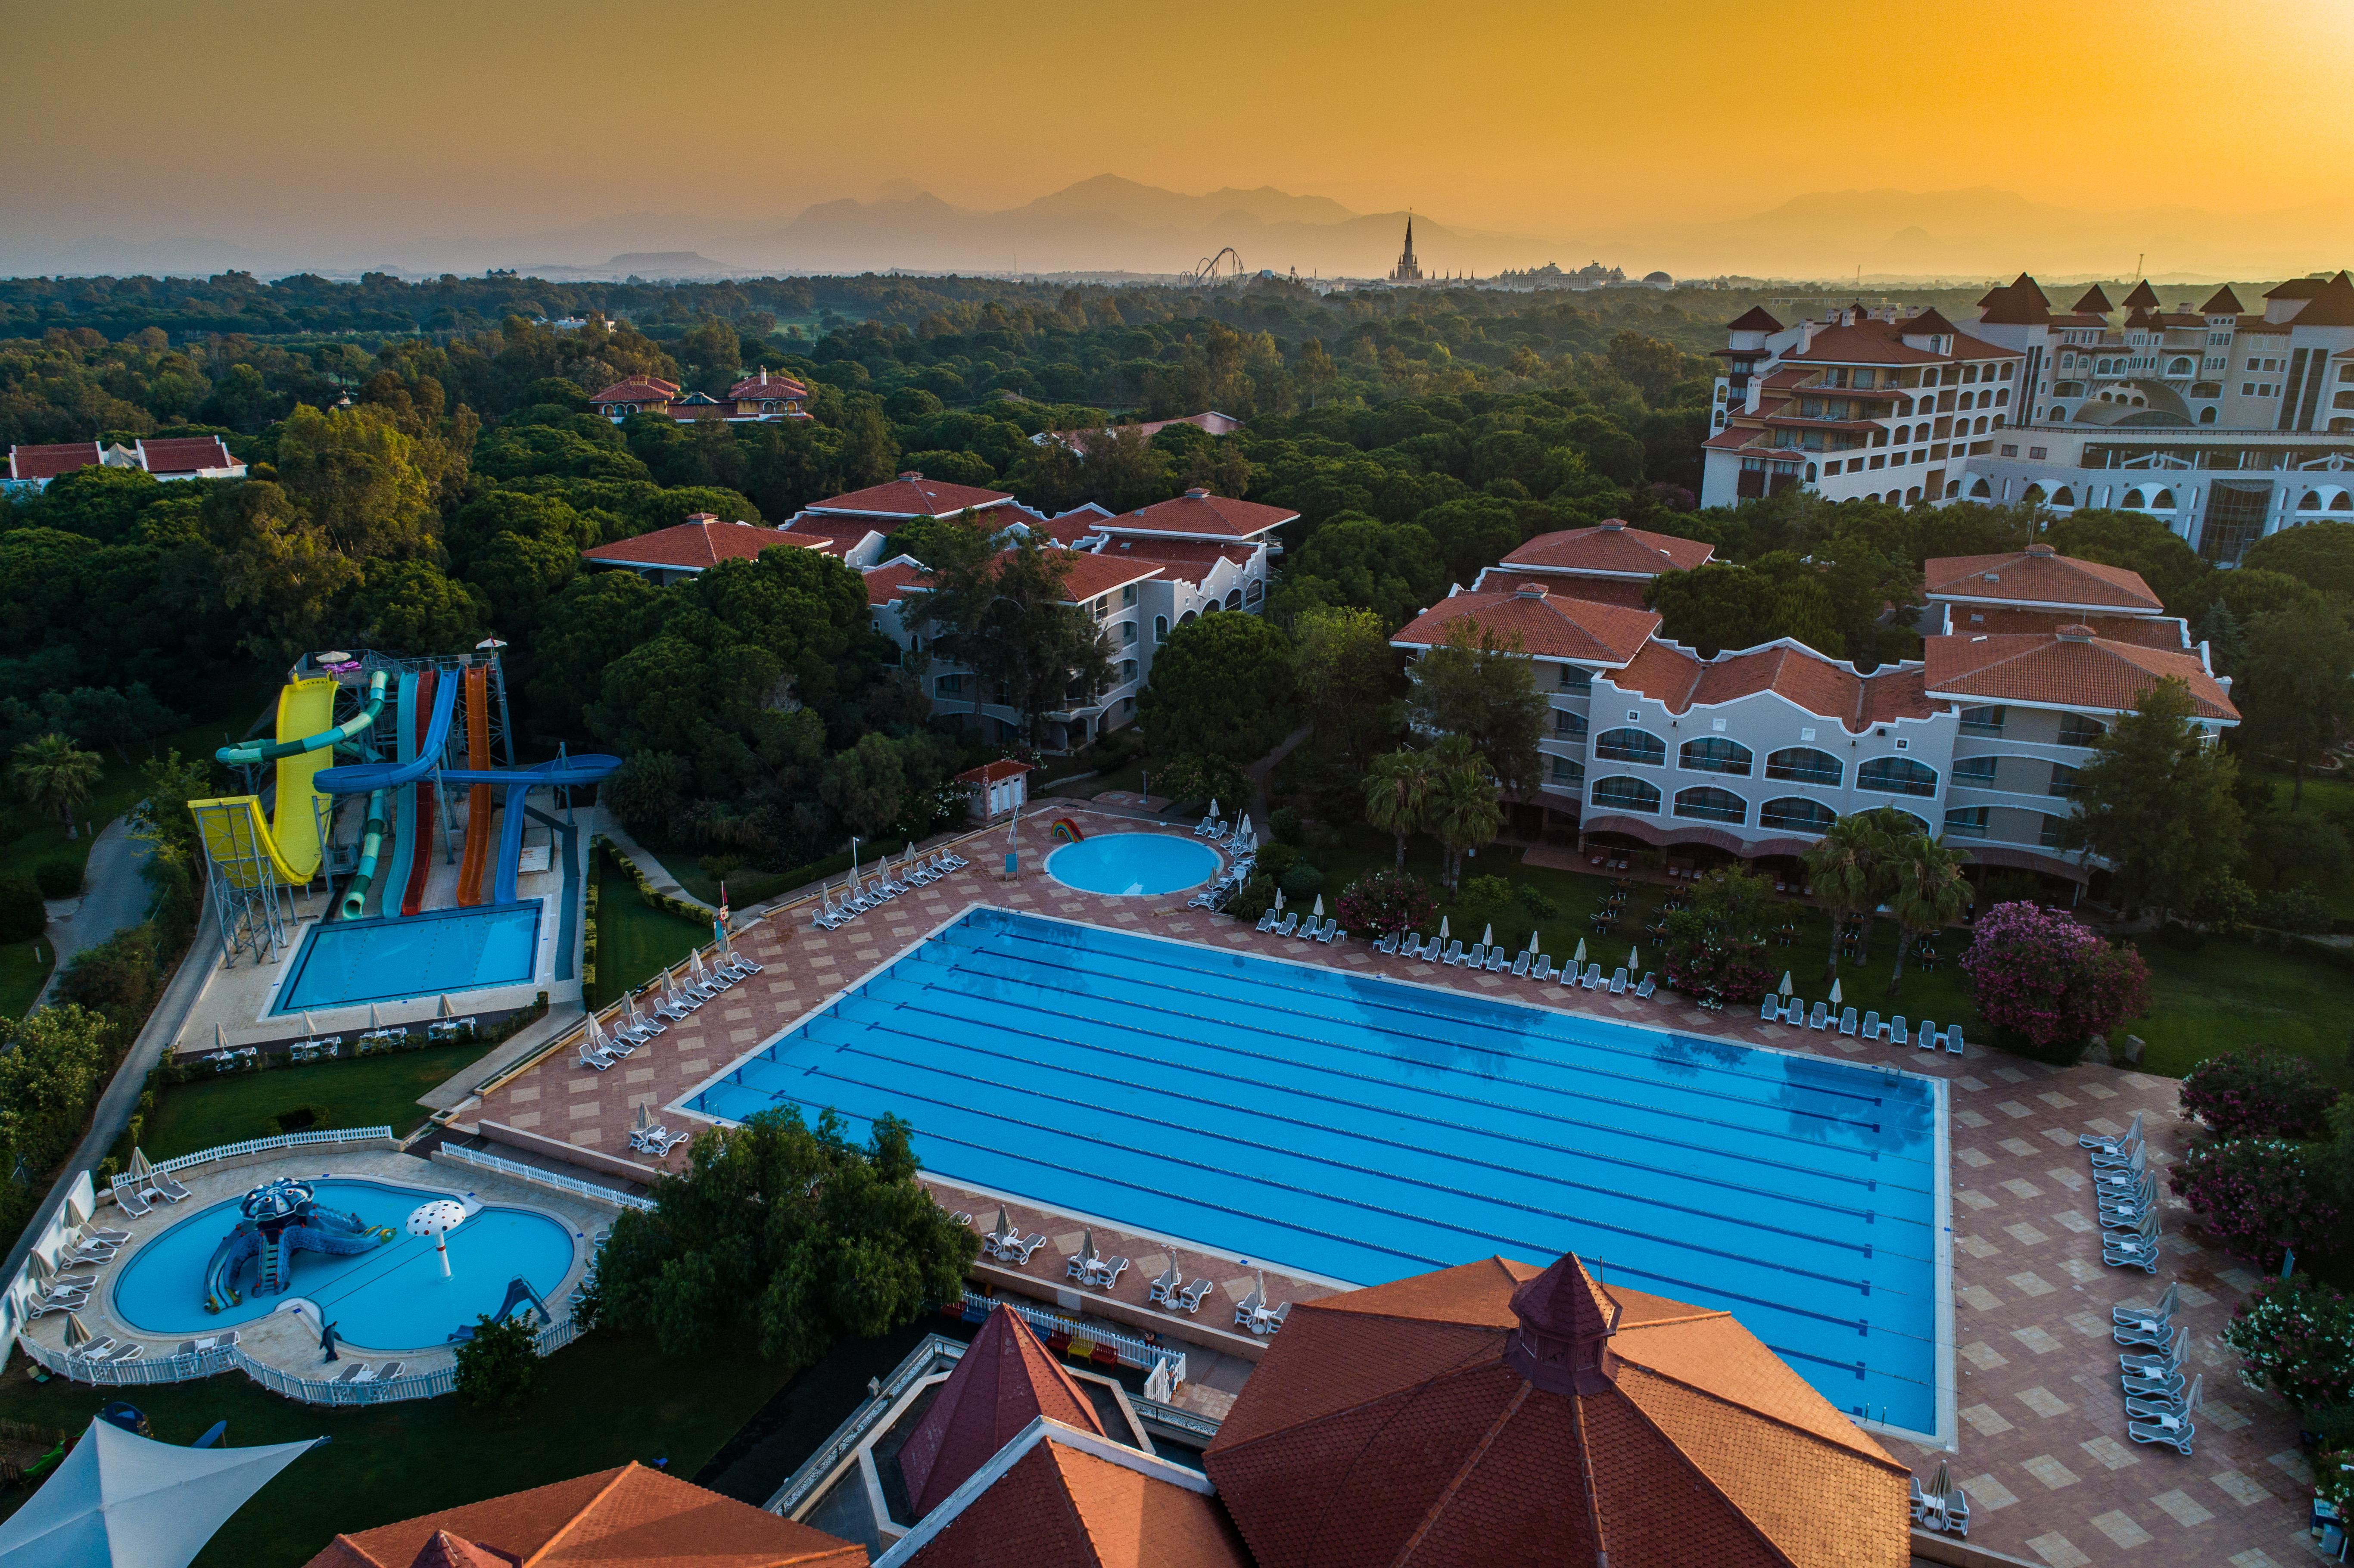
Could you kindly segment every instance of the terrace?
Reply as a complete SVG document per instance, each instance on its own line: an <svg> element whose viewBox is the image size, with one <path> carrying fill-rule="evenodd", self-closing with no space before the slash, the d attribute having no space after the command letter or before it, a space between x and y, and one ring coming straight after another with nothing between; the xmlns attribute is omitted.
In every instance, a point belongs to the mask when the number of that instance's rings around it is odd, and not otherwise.
<svg viewBox="0 0 2354 1568"><path fill-rule="evenodd" d="M2073 1568L2096 1563L2192 1563L2228 1556L2241 1568L2292 1563L2305 1548L2305 1474L2292 1419L2280 1402L2236 1388L2218 1332L2255 1278L2179 1233L2179 1210L2169 1218L2168 1264L2158 1277L2102 1268L2078 1132L2120 1130L2137 1110L2148 1113L2153 1157L2170 1160L2177 1147L2173 1080L2097 1065L2058 1070L1973 1049L1960 1059L1702 1012L1667 992L1649 1001L1383 958L1359 939L1329 948L1278 939L1166 897L1097 897L1058 885L1038 871L1052 846L1044 814L1018 830L1023 875L1009 883L993 872L1000 837L973 840L970 870L905 895L830 934L809 927L807 906L788 906L738 936L739 948L767 966L605 1074L552 1055L507 1077L460 1114L461 1126L610 1170L655 1173L626 1147L626 1132L642 1105L676 1127L695 1124L678 1107L699 1088L976 904L1035 913L1244 953L1384 976L1692 1035L1893 1067L1945 1080L1948 1111L1956 1451L1889 1440L1925 1478L1946 1458L1977 1506L1970 1543ZM1251 1289L1257 1268L1116 1220L1042 1199L1007 1205L1018 1228L1050 1239L1024 1268L986 1263L974 1270L981 1284L1247 1361L1258 1343L1232 1327L1227 1303ZM2210 1373L2197 1457L2128 1445L2107 1325L2110 1306L2154 1298L2170 1279L2181 1281L2193 1363ZM1177 1318L1146 1303L1147 1286L1172 1255L1187 1277L1210 1277L1217 1289L1197 1319ZM1071 1289L1063 1264L1091 1224L1098 1249L1134 1260L1113 1291ZM1269 1298L1304 1300L1337 1287L1268 1266ZM933 1181L939 1201L991 1224L998 1198ZM1218 1416L1227 1390L1189 1387L1187 1407ZM1085 827L1117 821L1058 804Z"/></svg>

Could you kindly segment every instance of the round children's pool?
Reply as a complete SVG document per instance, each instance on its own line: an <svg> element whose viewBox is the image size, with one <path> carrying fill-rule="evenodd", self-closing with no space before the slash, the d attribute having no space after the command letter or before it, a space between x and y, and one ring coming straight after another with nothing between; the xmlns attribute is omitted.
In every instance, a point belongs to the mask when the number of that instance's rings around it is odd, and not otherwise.
<svg viewBox="0 0 2354 1568"><path fill-rule="evenodd" d="M512 1279L521 1276L544 1298L562 1285L576 1255L572 1227L535 1211L497 1206L481 1208L446 1236L451 1274L444 1279L431 1239L407 1234L407 1216L421 1204L448 1193L362 1180L306 1178L321 1208L356 1213L366 1225L389 1227L394 1239L352 1256L298 1251L292 1254L290 1287L281 1295L254 1295L255 1263L242 1266L236 1284L242 1298L217 1314L205 1311L206 1269L216 1249L239 1221L239 1200L225 1200L186 1217L134 1252L112 1285L113 1311L133 1330L154 1335L198 1335L264 1318L292 1298L307 1298L335 1325L339 1339L377 1351L442 1346L454 1330L500 1308Z"/></svg>
<svg viewBox="0 0 2354 1568"><path fill-rule="evenodd" d="M1156 895L1197 886L1215 874L1222 861L1218 852L1207 843L1166 833L1120 832L1095 836L1055 849L1044 864L1048 874L1067 886L1103 895Z"/></svg>

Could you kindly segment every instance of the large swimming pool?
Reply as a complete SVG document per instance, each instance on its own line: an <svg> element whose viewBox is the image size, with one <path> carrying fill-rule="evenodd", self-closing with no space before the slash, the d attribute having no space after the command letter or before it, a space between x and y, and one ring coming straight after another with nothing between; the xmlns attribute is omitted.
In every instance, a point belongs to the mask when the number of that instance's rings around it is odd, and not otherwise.
<svg viewBox="0 0 2354 1568"><path fill-rule="evenodd" d="M270 1010L273 1014L439 995L531 980L535 971L542 903L535 900L513 905L440 910L406 917L323 921L313 927L295 955Z"/></svg>
<svg viewBox="0 0 2354 1568"><path fill-rule="evenodd" d="M1198 886L1217 873L1222 861L1218 851L1206 842L1163 832L1131 832L1095 835L1053 851L1044 863L1046 874L1068 886L1104 895L1158 895Z"/></svg>
<svg viewBox="0 0 2354 1568"><path fill-rule="evenodd" d="M839 1109L856 1128L888 1111L910 1120L924 1166L945 1177L1265 1263L1370 1285L1499 1253L1540 1264L1574 1248L1612 1282L1729 1310L1841 1409L1923 1433L1939 1425L1942 1085L1936 1080L1067 922L977 909L704 1087L691 1107L732 1120L773 1105Z"/></svg>
<svg viewBox="0 0 2354 1568"><path fill-rule="evenodd" d="M285 1295L254 1297L252 1265L241 1272L241 1302L215 1315L204 1311L205 1270L217 1247L239 1219L237 1199L216 1203L180 1221L133 1254L111 1287L114 1310L131 1328L155 1335L196 1335L257 1319L277 1310L290 1297L309 1298L336 1325L342 1340L374 1350L440 1347L452 1330L500 1308L511 1279L521 1275L544 1297L560 1287L575 1256L575 1235L568 1226L535 1211L495 1206L480 1209L447 1236L451 1276L444 1279L431 1241L406 1234L406 1217L421 1203L447 1193L352 1179L312 1179L310 1182L322 1207L357 1213L367 1224L392 1228L395 1239L366 1253L343 1257L300 1251L292 1259L292 1288Z"/></svg>

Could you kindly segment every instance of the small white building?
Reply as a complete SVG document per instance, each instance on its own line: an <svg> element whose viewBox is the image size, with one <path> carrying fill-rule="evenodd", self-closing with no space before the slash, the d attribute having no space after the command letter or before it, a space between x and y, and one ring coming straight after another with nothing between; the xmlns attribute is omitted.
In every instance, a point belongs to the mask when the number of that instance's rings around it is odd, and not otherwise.
<svg viewBox="0 0 2354 1568"><path fill-rule="evenodd" d="M954 781L968 786L972 814L978 820L985 821L1022 809L1026 803L1026 776L1032 769L1030 764L1004 758L957 775Z"/></svg>

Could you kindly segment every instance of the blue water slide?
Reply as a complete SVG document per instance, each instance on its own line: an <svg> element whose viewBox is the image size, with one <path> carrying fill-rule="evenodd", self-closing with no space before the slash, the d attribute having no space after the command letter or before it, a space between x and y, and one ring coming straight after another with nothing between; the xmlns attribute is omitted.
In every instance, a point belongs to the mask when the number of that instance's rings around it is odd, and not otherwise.
<svg viewBox="0 0 2354 1568"><path fill-rule="evenodd" d="M578 786L599 782L620 768L620 758L608 754L569 755L524 769L443 769L439 778L444 786L460 787L484 784L505 789L505 810L493 901L500 905L515 901L526 792L536 788ZM419 761L408 763L362 763L323 769L316 777L316 788L338 795L396 786L429 771L429 758L439 755L440 737L446 727L448 700L454 695L456 683L449 683L437 694L433 733Z"/></svg>
<svg viewBox="0 0 2354 1568"><path fill-rule="evenodd" d="M451 681L438 684L427 736L411 758L405 761L372 761L343 765L320 770L313 779L314 788L326 794L348 795L396 789L431 773L443 752L460 691L460 682ZM504 774L491 776L504 782L512 776Z"/></svg>
<svg viewBox="0 0 2354 1568"><path fill-rule="evenodd" d="M409 867L410 840L415 837L415 782L402 784L394 795L394 806L379 860L380 876L386 895L379 901L380 914L397 917ZM413 671L403 674L398 701L395 755L401 764L415 759L416 707L420 680Z"/></svg>

